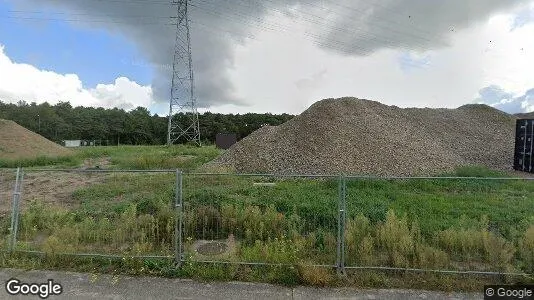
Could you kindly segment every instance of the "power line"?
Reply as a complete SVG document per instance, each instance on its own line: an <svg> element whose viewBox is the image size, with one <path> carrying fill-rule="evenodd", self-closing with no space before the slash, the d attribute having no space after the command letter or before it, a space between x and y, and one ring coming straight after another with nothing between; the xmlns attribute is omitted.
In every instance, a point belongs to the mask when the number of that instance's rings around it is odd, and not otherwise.
<svg viewBox="0 0 534 300"><path fill-rule="evenodd" d="M311 23L322 26L328 26L328 22L325 18L309 13L305 10L301 10L300 13L308 15L312 17L313 19L308 18L304 19ZM356 31L354 28L350 29L330 26L328 27L333 31L349 34L354 34L354 30L355 32L362 31L359 27ZM149 16L137 16L115 15L99 15L102 16L113 16L131 18L171 18L173 17ZM89 16L98 16L98 15L83 13L71 13L68 15ZM25 13L43 13L45 12L33 11L16 11L12 10L8 12ZM136 1L139 3L152 3L165 3L160 1ZM424 40L429 42L429 40L423 37L410 34L409 35L415 38ZM313 3L303 2L301 3L306 3L307 5L312 6L319 7L324 9L324 7ZM267 8L271 11L283 12L282 10L272 7ZM378 25L378 27L382 27L387 29L391 29L392 32L403 33L391 28ZM366 36L371 40L381 40L376 36ZM256 6L266 8L261 3L257 3L257 5L247 5L250 7ZM51 14L68 14L66 13L56 12ZM208 1L202 0L196 0L205 3L209 3ZM334 12L334 10L329 9L328 12ZM272 0L264 0L271 3L272 3ZM317 20L323 20L327 22L320 22ZM342 7L347 8L347 6L337 5ZM350 9L358 11L354 8ZM91 0L94 1L101 1L99 0ZM364 36L362 33L360 36ZM237 4L239 6L243 5ZM236 4L235 2L232 4Z"/></svg>
<svg viewBox="0 0 534 300"><path fill-rule="evenodd" d="M69 22L92 23L98 23L121 24L130 24L132 23L127 21L105 20L101 20L79 19L71 19L59 18L37 17L31 17L9 16L0 16L0 18L18 20L23 20L46 21L58 21ZM173 23L149 22L136 22L136 24L141 25L175 26L177 24Z"/></svg>
<svg viewBox="0 0 534 300"><path fill-rule="evenodd" d="M194 7L209 14L221 17L225 17L230 20L250 25L250 15L244 14L239 11L232 11L230 19L224 12L212 10L209 8L198 5L191 5ZM51 20L71 22L106 23L131 23L126 21L112 20L100 20L74 19L40 17L2 16L0 16L5 18L31 20ZM325 37L320 35L311 33L304 33L304 36L311 38L313 43L319 46L330 48L334 50L345 51L349 50L348 44L338 41L325 42L321 41ZM286 33L292 33L292 28L274 23L268 23L256 17L256 24L252 25L264 30L276 31ZM175 21L176 17L154 16L111 15L99 15L84 13L54 13L61 15L86 16L118 17L137 18L144 18L167 19ZM391 42L376 35L372 35L367 33L359 34L360 37L364 37L372 41L380 42L388 46ZM140 25L154 25L175 26L176 23L151 22L144 21L136 23ZM350 31L344 28L330 26L330 30L348 34L353 34L359 30L354 30ZM17 13L28 13L35 14L46 12L34 11L9 11ZM352 45L352 48L364 52L369 52L367 48ZM321 23L316 20L308 18L309 22L319 25L326 25L326 23ZM321 20L327 20L313 14L308 13L308 15ZM412 49L409 45L401 45L402 47ZM208 3L204 0L196 0L201 2ZM281 10L275 9L275 11L282 12ZM232 18L237 15L240 18ZM151 4L157 2L149 1ZM194 22L200 24L202 22ZM205 26L209 25L201 24Z"/></svg>
<svg viewBox="0 0 534 300"><path fill-rule="evenodd" d="M401 31L398 27L403 25L398 22L395 22L391 20L384 19L383 22L388 23L392 23L393 27L378 23L379 24L372 24L376 27L381 28L391 32L400 34L405 36L408 35L420 40L429 41L429 39L423 36L414 34L410 32ZM332 8L328 8L328 9L321 5L312 2L308 2L301 0L298 4L304 4L311 7L316 7L331 13L336 16L345 17L355 17L344 14L337 10L333 10ZM321 25L325 25L325 22L317 23L318 20L322 20L329 24L329 20L321 16L311 13L304 9L301 9L297 12L310 16L315 24ZM352 7L346 6L341 5L331 1L332 5L336 5L343 8L345 13L348 10L359 13L362 17L366 15L366 12ZM349 28L339 27L335 26L337 27L333 27L335 31L352 32L354 31L354 28ZM283 10L271 7L270 9L276 11L283 13ZM265 0L263 1L274 3L273 0ZM357 28L360 30L362 28Z"/></svg>
<svg viewBox="0 0 534 300"><path fill-rule="evenodd" d="M322 0L328 3L333 6L336 6L342 8L344 12L355 12L361 14L362 16L366 14L364 10L354 7L355 6L344 5L331 0ZM424 30L418 27L412 26L412 29L419 31L422 35L432 35L432 33ZM384 21L392 23L395 26L404 26L405 24L398 22L394 20L384 19ZM309 5L321 8L325 7L314 3L310 3L303 0L301 0L300 3L305 3ZM401 16L400 12L389 9L391 11L390 15L397 15ZM369 6L378 6L384 8L388 7L376 3L375 5L369 4ZM368 3L370 2L363 0L360 1Z"/></svg>
<svg viewBox="0 0 534 300"><path fill-rule="evenodd" d="M78 13L56 12L35 11L19 10L8 10L7 13L28 14L44 14L57 15L80 16L105 17L109 17L130 18L145 18L168 19L175 19L178 17L172 16L165 16L135 15L113 14L100 14Z"/></svg>
<svg viewBox="0 0 534 300"><path fill-rule="evenodd" d="M280 32L293 35L294 36L299 36L299 34L294 34L292 28L290 27L279 24L270 24L257 18L256 20L256 24L252 24L248 19L246 14L236 12L232 14L226 15L220 12L199 6L190 5L206 13L250 26L254 26L263 31ZM76 19L55 18L43 17L32 17L10 16L0 16L2 18L29 20L38 20L59 21L87 23L100 23L123 24L132 24L128 21L106 20ZM304 37L311 41L315 45L328 48L344 52L348 49L347 44L339 41L329 42L325 42L319 41L324 38L318 34L304 33ZM176 23L148 22L145 21L141 22L137 22L136 25L176 26ZM363 52L369 52L368 49L352 45L352 49L357 49ZM204 24L196 20L193 24L199 24L207 28L211 27L211 25ZM160 17L163 18L169 18L176 22L176 17ZM247 38L251 38L257 40L254 36L248 35ZM429 64L414 64L412 65L423 66ZM219 26L214 30L223 31ZM89 16L92 14L77 14L84 16ZM368 39L373 39L373 36L366 35L370 38ZM69 15L66 13L61 13L64 15ZM236 15L240 18L235 18ZM225 31L230 33L232 31ZM406 63L409 65L412 63Z"/></svg>
<svg viewBox="0 0 534 300"><path fill-rule="evenodd" d="M393 44L391 41L378 35L369 33L363 28L343 28L334 26L330 26L326 23L318 23L316 20L314 23L330 30L348 35L357 35L366 38L370 41L374 41L378 43L383 44L386 46L392 46ZM235 9L231 10L226 7L230 12L226 14L231 16L230 20L242 23L246 23L247 16L249 15L241 13ZM257 21L263 25L269 25L262 28L274 29L271 27L278 27L283 32L292 32L294 28L292 28L278 24L269 23L256 18ZM212 8L209 8L204 6L194 5L194 7L209 14L228 18L223 11L218 11ZM305 33L304 35L315 39L315 42L325 39L324 35L313 33ZM411 45L404 43L405 44L399 43L401 47L411 50L416 50ZM362 51L363 52L369 52L365 48L353 46L353 47ZM206 0L196 0L201 2L206 3ZM313 16L325 20L325 19L312 14ZM423 46L419 44L419 48L423 48ZM239 18L234 18L235 15ZM283 12L278 10L276 11Z"/></svg>
<svg viewBox="0 0 534 300"><path fill-rule="evenodd" d="M125 4L140 5L145 5L147 4L152 5L150 4L161 5L172 6L172 1L159 0L153 1L155 0L70 0L69 2L77 1L84 2L97 2L114 3L112 4L117 3L121 5Z"/></svg>
<svg viewBox="0 0 534 300"><path fill-rule="evenodd" d="M359 32L358 36L387 46L391 46L392 42L377 35L373 35L366 32L360 28L354 29L350 29L330 26L325 18L309 13L304 10L300 10L302 14L306 14L312 17L304 19L309 22L320 26L326 28L332 32L341 33L348 35L353 35ZM257 26L264 29L291 32L291 28L280 26L280 24L270 24L260 20L262 18L256 18L258 22ZM61 20L69 22L112 23L129 23L121 21L84 20L76 19L54 19L59 21ZM116 15L99 15L100 16L111 17L134 18L139 18L172 19L176 19L170 16L168 17L156 16L138 16ZM305 35L314 39L314 43L322 45L327 43L318 41L325 39L324 35L305 33ZM194 7L213 15L221 16L223 13L220 11L209 10L208 8L198 5L190 4ZM33 19L38 20L54 20L50 18L23 17L8 16L4 18L22 19L29 20ZM53 14L83 16L99 16L97 15L84 13L55 13ZM140 24L147 25L168 25L173 26L173 23L167 24L156 22L146 22L144 21ZM170 4L169 2L157 1L134 1L134 2L147 4L162 3ZM241 18L250 19L250 15L244 14L234 10L232 15L237 15ZM412 46L399 42L395 42L400 46L410 50L414 50ZM46 13L37 11L18 11L10 11L10 12L23 13ZM364 52L369 52L364 48L354 46L352 47ZM271 7L267 9L274 11L282 12L284 11ZM250 7L254 6L267 8L259 3L258 5L247 5ZM210 3L204 0L197 0L199 2ZM337 49L341 51L348 49L342 48ZM415 37L424 40L426 39L422 37ZM317 20L322 20L327 22L321 22ZM241 3L236 6L243 6ZM236 19L242 23L241 19ZM101 1L99 0L90 0L93 1ZM123 1L114 0L120 2L125 2ZM341 44L337 42L338 46ZM250 23L245 24L250 25Z"/></svg>
<svg viewBox="0 0 534 300"><path fill-rule="evenodd" d="M258 28L272 31L276 31L288 34L294 36L300 36L301 34L295 34L293 28L281 25L282 24L275 24L256 20L257 24L253 24L247 20L247 15L234 10L232 13L225 14L219 11L212 10L196 5L192 6L205 13L247 25L257 26ZM313 43L318 46L329 48L333 50L337 50L341 52L346 52L350 48L358 50L362 53L371 53L370 49L361 46L353 45L339 41L324 42L322 41L325 37L314 33L304 32L302 35ZM367 36L371 40L379 40L380 37L369 34L362 34L362 36ZM387 40L382 39L382 43L387 46L391 46L391 43ZM412 46L404 45L403 47L411 50L415 50Z"/></svg>

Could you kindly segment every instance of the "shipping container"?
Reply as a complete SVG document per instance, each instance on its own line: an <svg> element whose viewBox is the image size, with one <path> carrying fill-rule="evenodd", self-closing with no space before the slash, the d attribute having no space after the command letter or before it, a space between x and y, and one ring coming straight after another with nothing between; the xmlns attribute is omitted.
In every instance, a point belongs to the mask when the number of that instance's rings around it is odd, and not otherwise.
<svg viewBox="0 0 534 300"><path fill-rule="evenodd" d="M521 119L516 121L516 130L514 158L514 169L517 170L527 172L534 173L533 162L532 157L533 153L534 135L534 119Z"/></svg>

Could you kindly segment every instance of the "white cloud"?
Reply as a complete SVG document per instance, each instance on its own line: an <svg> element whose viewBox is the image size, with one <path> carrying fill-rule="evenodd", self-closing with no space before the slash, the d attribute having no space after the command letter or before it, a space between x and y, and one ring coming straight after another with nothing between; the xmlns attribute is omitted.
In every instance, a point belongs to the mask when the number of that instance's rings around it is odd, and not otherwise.
<svg viewBox="0 0 534 300"><path fill-rule="evenodd" d="M440 8L433 8L434 14L427 16L423 8L411 10L415 4L404 7L402 13L392 10L395 6L383 11L381 4L368 11L375 20L378 30L371 26L354 29L337 24L336 29L345 29L338 42L316 37L325 35L325 22L346 15L348 23L355 22L339 4L335 6L337 12L317 8L316 14L325 13L323 17L316 19L302 12L309 6L298 7L286 15L283 10L274 10L262 20L263 24L276 24L278 28L290 28L282 32L261 27L247 27L248 40L243 37L238 40L224 37L217 26L212 26L217 38L198 30L193 30L193 38L197 92L197 100L211 106L200 111L236 113L255 112L300 113L314 102L325 98L351 96L379 101L386 104L404 107L457 107L480 99L479 91L485 87L496 86L515 99L534 87L534 38L534 22L522 22L518 27L517 18L524 19L525 9L534 7L534 2L497 15L480 1L465 2L457 0L448 9L448 14L439 14ZM0 51L0 98L56 101L71 100L74 105L131 106L159 107L157 113L166 112L167 105L162 101L156 105L152 100L152 88L138 84L126 78L119 78L113 83L86 90L76 75L64 75L38 70L31 66L12 62ZM156 62L171 62L172 56L159 54L172 48L172 36L174 29L166 31L169 35L143 34L147 26L137 28L142 33L126 36L137 41L142 40L141 48L149 46ZM499 99L500 107L528 110L534 108L530 102L519 105L506 99ZM169 90L170 81L161 74L155 77L153 83L154 90ZM366 56L345 55L355 51L364 46L377 50ZM455 9L456 4L485 10L475 18L470 10ZM424 31L437 39L428 45L415 38L425 38ZM240 32L238 22L231 26L225 22L221 29ZM242 106L228 99L244 99L246 105ZM341 43L345 38L356 39L354 43ZM493 0L493 4L503 6L503 2ZM338 53L332 50L346 45ZM3 72L8 67L16 71ZM393 4L404 1L389 1ZM400 47L405 44L411 47Z"/></svg>
<svg viewBox="0 0 534 300"><path fill-rule="evenodd" d="M529 4L531 5L527 5L521 10L520 10L514 18L512 26L512 30L514 30L534 21L534 3Z"/></svg>
<svg viewBox="0 0 534 300"><path fill-rule="evenodd" d="M476 100L477 103L486 104L511 114L534 111L534 88L527 91L521 94L511 93L496 85L492 85L479 90L479 96Z"/></svg>
<svg viewBox="0 0 534 300"><path fill-rule="evenodd" d="M350 96L365 98L403 107L456 107L475 101L481 88L497 84L508 92L519 95L534 87L534 38L534 22L511 31L517 10L513 13L496 15L486 21L473 24L466 29L453 31L449 47L436 50L415 52L389 49L379 51L365 57L349 57L319 48L303 35L310 27L295 23L289 17L273 14L266 21L294 28L292 33L284 34L262 31L254 32L256 39L236 47L235 64L231 77L240 98L246 99L255 111L299 113L314 102L324 98ZM293 83L306 78L306 83L313 83L313 88L300 89ZM322 71L326 71L319 80L310 80ZM410 64L414 67L407 72L405 67ZM246 107L237 111L251 109ZM531 106L524 106L525 111ZM411 59L398 60L403 57Z"/></svg>
<svg viewBox="0 0 534 300"><path fill-rule="evenodd" d="M151 86L142 86L124 77L118 77L113 84L99 84L94 88L84 88L82 82L76 74L59 74L52 71L40 70L32 65L13 62L4 51L4 47L0 44L0 100L5 102L14 103L20 100L39 103L46 102L53 104L63 101L68 101L74 106L87 106L111 108L116 107L127 109L132 109L138 106L148 107L153 102Z"/></svg>

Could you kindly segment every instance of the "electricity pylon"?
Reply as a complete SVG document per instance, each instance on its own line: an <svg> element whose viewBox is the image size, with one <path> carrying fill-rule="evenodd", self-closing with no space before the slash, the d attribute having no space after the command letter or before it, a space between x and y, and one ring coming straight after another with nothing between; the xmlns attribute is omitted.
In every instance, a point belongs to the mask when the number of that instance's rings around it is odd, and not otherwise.
<svg viewBox="0 0 534 300"><path fill-rule="evenodd" d="M167 144L171 145L177 142L192 142L201 147L198 113L194 93L194 81L192 65L192 60L190 40L190 33L188 7L190 0L179 0L171 3L177 6L176 35L174 51L171 96L169 107L168 128Z"/></svg>

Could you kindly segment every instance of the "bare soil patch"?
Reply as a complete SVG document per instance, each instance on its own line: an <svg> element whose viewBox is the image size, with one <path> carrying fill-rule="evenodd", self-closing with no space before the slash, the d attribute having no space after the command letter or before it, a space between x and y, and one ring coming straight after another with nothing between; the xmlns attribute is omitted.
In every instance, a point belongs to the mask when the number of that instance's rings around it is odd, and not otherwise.
<svg viewBox="0 0 534 300"><path fill-rule="evenodd" d="M20 208L25 211L31 201L38 200L46 204L67 209L77 208L80 204L72 196L74 191L96 183L102 183L109 174L97 174L69 172L46 171L44 172L36 172L25 174L23 180ZM14 173L2 173L0 176L0 184L4 183L0 189L0 216L4 216L9 213L11 209L15 179Z"/></svg>

